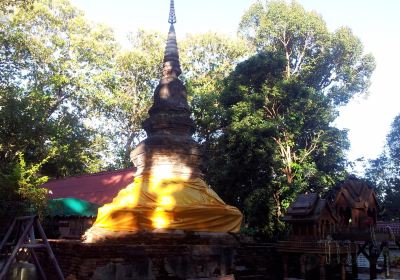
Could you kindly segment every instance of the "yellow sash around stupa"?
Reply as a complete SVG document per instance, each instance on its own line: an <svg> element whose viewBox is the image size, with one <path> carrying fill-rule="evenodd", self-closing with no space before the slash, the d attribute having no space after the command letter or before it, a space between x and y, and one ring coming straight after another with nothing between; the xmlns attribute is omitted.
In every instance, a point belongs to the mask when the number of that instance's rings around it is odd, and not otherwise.
<svg viewBox="0 0 400 280"><path fill-rule="evenodd" d="M135 179L133 183L121 190L111 203L105 205L98 210L98 215L94 227L112 231L125 231L134 232L140 230L167 229L172 229L196 231L219 232L237 232L240 228L242 218L242 214L234 207L225 204L213 190L201 179L179 179L181 178L159 179L152 176L148 178L139 177Z"/></svg>

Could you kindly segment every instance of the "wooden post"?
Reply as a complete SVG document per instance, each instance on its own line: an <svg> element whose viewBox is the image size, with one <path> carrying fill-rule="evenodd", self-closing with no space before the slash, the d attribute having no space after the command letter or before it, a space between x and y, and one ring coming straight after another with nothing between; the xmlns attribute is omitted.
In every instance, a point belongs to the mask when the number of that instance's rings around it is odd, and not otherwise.
<svg viewBox="0 0 400 280"><path fill-rule="evenodd" d="M356 253L351 253L352 272L352 278L354 279L358 279L358 270L357 257L357 253L355 252Z"/></svg>
<svg viewBox="0 0 400 280"><path fill-rule="evenodd" d="M345 254L344 256L343 253L340 257L341 271L341 280L346 280L346 262L347 258Z"/></svg>
<svg viewBox="0 0 400 280"><path fill-rule="evenodd" d="M283 273L284 279L288 278L289 277L288 274L288 255L284 254L283 257Z"/></svg>
<svg viewBox="0 0 400 280"><path fill-rule="evenodd" d="M53 252L49 243L46 235L40 223L36 216L36 220L37 228L39 232L43 242L46 246L47 251L50 258L50 259L55 267L57 274L57 275L60 280L64 280L64 277L56 258Z"/></svg>
<svg viewBox="0 0 400 280"><path fill-rule="evenodd" d="M47 280L47 278L43 270L42 266L41 266L37 256L33 248L30 248L29 250L34 261L34 263L39 272L39 274L41 278L41 280Z"/></svg>
<svg viewBox="0 0 400 280"><path fill-rule="evenodd" d="M300 270L301 274L300 278L303 279L305 279L306 273L306 257L305 255L301 255L300 258Z"/></svg>
<svg viewBox="0 0 400 280"><path fill-rule="evenodd" d="M326 273L325 269L326 259L325 260L326 256L324 255L320 255L319 258L319 266L320 264L319 272L320 276L319 279L322 280L326 280Z"/></svg>
<svg viewBox="0 0 400 280"><path fill-rule="evenodd" d="M383 257L384 259L383 268L385 272L385 277L389 277L390 275L390 266L388 258L389 253L389 249L387 243L386 245L383 249Z"/></svg>
<svg viewBox="0 0 400 280"><path fill-rule="evenodd" d="M370 279L376 279L377 277L377 271L376 267L377 261L377 256L375 254L371 254L369 259L370 265Z"/></svg>

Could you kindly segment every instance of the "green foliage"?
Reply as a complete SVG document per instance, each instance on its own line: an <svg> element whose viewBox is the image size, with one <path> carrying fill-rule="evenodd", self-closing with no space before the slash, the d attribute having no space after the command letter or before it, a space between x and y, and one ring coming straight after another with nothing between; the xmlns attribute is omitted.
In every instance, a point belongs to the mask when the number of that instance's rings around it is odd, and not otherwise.
<svg viewBox="0 0 400 280"><path fill-rule="evenodd" d="M161 64L165 41L165 36L158 33L140 30L129 37L133 47L128 51L121 51L116 44L111 30L104 26L89 23L82 13L63 0L51 1L41 0L35 2L31 9L27 10L16 8L11 14L2 14L1 29L3 33L0 39L0 82L2 95L0 112L2 121L0 161L1 170L8 172L16 159L15 154L20 151L24 153L28 162L37 162L46 157L50 148L58 148L58 154L46 163L41 170L46 174L57 177L96 171L107 168L118 168L130 166L129 153L145 135L141 127L152 101L152 93L161 74ZM227 75L233 68L236 61L242 57L246 49L241 43L218 34L193 35L182 42L182 64L188 66L186 80L194 101L205 91L215 93L217 82ZM204 112L203 99L196 108Z"/></svg>
<svg viewBox="0 0 400 280"><path fill-rule="evenodd" d="M388 153L393 165L396 166L400 166L400 115L398 115L394 120L391 126L391 130L387 137L387 139ZM400 174L400 171L398 171L398 174Z"/></svg>
<svg viewBox="0 0 400 280"><path fill-rule="evenodd" d="M282 229L279 218L298 193L308 191L326 193L347 175L345 168L347 163L345 153L349 146L346 131L342 131L332 126L332 122L336 119L338 106L345 105L355 95L364 93L368 90L370 76L374 68L374 61L371 55L364 55L361 41L347 28L340 28L334 32L330 32L322 18L314 12L309 12L296 2L288 4L284 1L269 1L265 5L260 1L250 7L243 17L238 31L257 51L256 55L239 64L236 69L222 85L222 92L219 98L205 99L204 104L209 105L208 114L201 114L209 119L209 129L211 137L207 137L208 168L206 173L210 182L227 202L237 206L246 213L246 222L251 229L255 224L259 231L270 237ZM205 132L208 126L204 125L198 129Z"/></svg>
<svg viewBox="0 0 400 280"><path fill-rule="evenodd" d="M117 48L112 32L104 26L88 23L81 12L72 7L68 1L60 0L53 1L41 0L35 2L27 9L17 5L6 13L0 10L0 188L3 216L12 217L23 214L33 207L39 214L43 213L45 206L45 191L37 187L46 180L47 176L58 177L98 171L106 166L101 159L105 145L104 136L97 134L90 124L92 120L100 110L92 100L101 92L110 91L114 61L114 54Z"/></svg>
<svg viewBox="0 0 400 280"><path fill-rule="evenodd" d="M337 105L344 105L356 94L361 94L366 92L369 86L369 79L375 67L374 59L371 54L364 55L362 45L359 39L355 37L349 28L342 27L334 32L329 32L321 16L313 12L308 12L298 3L294 1L289 4L282 0L268 1L266 5L259 1L250 7L243 17L239 29L239 33L256 47L260 51L271 51L282 54L286 60L286 65L284 71L286 78L293 77L302 81L307 85L318 91L322 91L330 97L330 101Z"/></svg>
<svg viewBox="0 0 400 280"><path fill-rule="evenodd" d="M48 190L40 187L43 184L48 180L48 176L40 176L40 168L56 153L52 151L47 158L43 159L41 162L33 164L27 164L22 153L17 153L17 160L9 174L0 173L0 223L6 225L12 222L12 221L16 216L27 215L38 215L41 219L47 214L47 200ZM0 229L0 234L2 234L4 230Z"/></svg>
<svg viewBox="0 0 400 280"><path fill-rule="evenodd" d="M15 181L18 187L17 191L18 195L23 199L21 200L27 201L39 215L39 216L43 217L44 212L46 211L47 201L47 196L48 190L39 187L46 182L47 182L48 178L47 176L38 176L41 167L45 163L55 154L51 153L44 159L41 162L27 166L22 153L18 153L18 161L13 170L9 178L11 182Z"/></svg>
<svg viewBox="0 0 400 280"><path fill-rule="evenodd" d="M381 156L374 160L370 160L369 167L366 172L366 176L377 188L382 208L384 209L382 215L384 219L391 220L396 220L400 219L400 168L399 170L400 162L400 114L394 120L391 126L391 129L386 139L386 144L385 149Z"/></svg>
<svg viewBox="0 0 400 280"><path fill-rule="evenodd" d="M192 111L197 128L196 139L206 146L218 133L221 114L218 102L218 95L222 91L223 85L222 81L233 71L237 63L249 56L252 52L252 47L243 40L231 38L227 36L209 32L204 34L190 35L180 43L181 51L181 59L184 72L184 79L188 91L189 99Z"/></svg>
<svg viewBox="0 0 400 280"><path fill-rule="evenodd" d="M218 100L221 116L218 130L208 147L209 165L206 173L211 184L226 201L244 210L249 227L258 226L258 230L271 237L283 228L279 220L282 213L293 200L296 194L306 191L326 192L345 176L345 159L344 152L348 145L346 133L330 125L337 115L328 96L321 93L297 79L286 79L284 75L285 59L281 54L270 51L261 53L239 64L234 72L225 81L225 87Z"/></svg>
<svg viewBox="0 0 400 280"><path fill-rule="evenodd" d="M33 5L34 0L2 0L0 3L0 11L6 13L10 13L12 12L14 8L19 7L25 9L31 8L32 3Z"/></svg>
<svg viewBox="0 0 400 280"><path fill-rule="evenodd" d="M131 46L131 50L118 53L114 73L115 77L113 90L110 92L105 92L97 96L96 102L103 112L102 127L109 129L110 138L117 155L114 167L126 167L130 165L130 151L146 136L141 125L147 115L148 110L152 102L152 93L162 72L161 63L165 41L165 37L158 33L140 30L136 33L130 35Z"/></svg>
<svg viewBox="0 0 400 280"><path fill-rule="evenodd" d="M0 44L0 89L1 95L0 104L0 120L2 124L0 130L0 172L8 173L17 160L16 154L21 151L25 156L28 163L39 162L48 156L51 149L57 149L57 154L44 165L42 171L48 175L57 177L99 170L102 165L100 159L101 139L87 123L99 109L93 106L93 96L108 90L110 75L113 65L113 54L116 48L112 32L103 26L87 23L82 13L75 9L66 1L43 1L35 2L29 10L16 8L11 14L2 14Z"/></svg>

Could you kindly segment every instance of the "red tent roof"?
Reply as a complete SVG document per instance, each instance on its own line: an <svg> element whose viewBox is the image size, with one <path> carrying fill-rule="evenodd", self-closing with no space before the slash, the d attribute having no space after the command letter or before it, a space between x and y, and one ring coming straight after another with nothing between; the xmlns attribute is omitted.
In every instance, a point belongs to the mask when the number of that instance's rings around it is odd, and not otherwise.
<svg viewBox="0 0 400 280"><path fill-rule="evenodd" d="M49 181L42 186L50 190L50 199L59 198L77 198L101 205L111 202L113 198L117 195L119 191L128 185L133 182L134 174L134 168L128 168L130 169L125 169L107 172L103 172L59 179Z"/></svg>

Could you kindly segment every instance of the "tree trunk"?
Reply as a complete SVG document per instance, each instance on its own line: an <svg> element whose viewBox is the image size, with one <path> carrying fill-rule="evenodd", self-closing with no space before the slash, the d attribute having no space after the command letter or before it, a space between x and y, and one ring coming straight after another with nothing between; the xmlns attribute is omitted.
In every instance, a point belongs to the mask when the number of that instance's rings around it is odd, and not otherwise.
<svg viewBox="0 0 400 280"><path fill-rule="evenodd" d="M281 217L282 213L281 207L280 204L280 196L278 191L277 191L275 192L274 192L273 196L276 208L275 213L276 218L279 219Z"/></svg>
<svg viewBox="0 0 400 280"><path fill-rule="evenodd" d="M290 59L290 55L288 51L286 51L286 61L287 59L286 67L286 71L285 69L286 73L284 74L286 74L286 78L289 79L291 75Z"/></svg>
<svg viewBox="0 0 400 280"><path fill-rule="evenodd" d="M131 146L133 141L135 137L135 133L131 133L128 138L125 146L125 152L124 161L128 164L130 161Z"/></svg>

